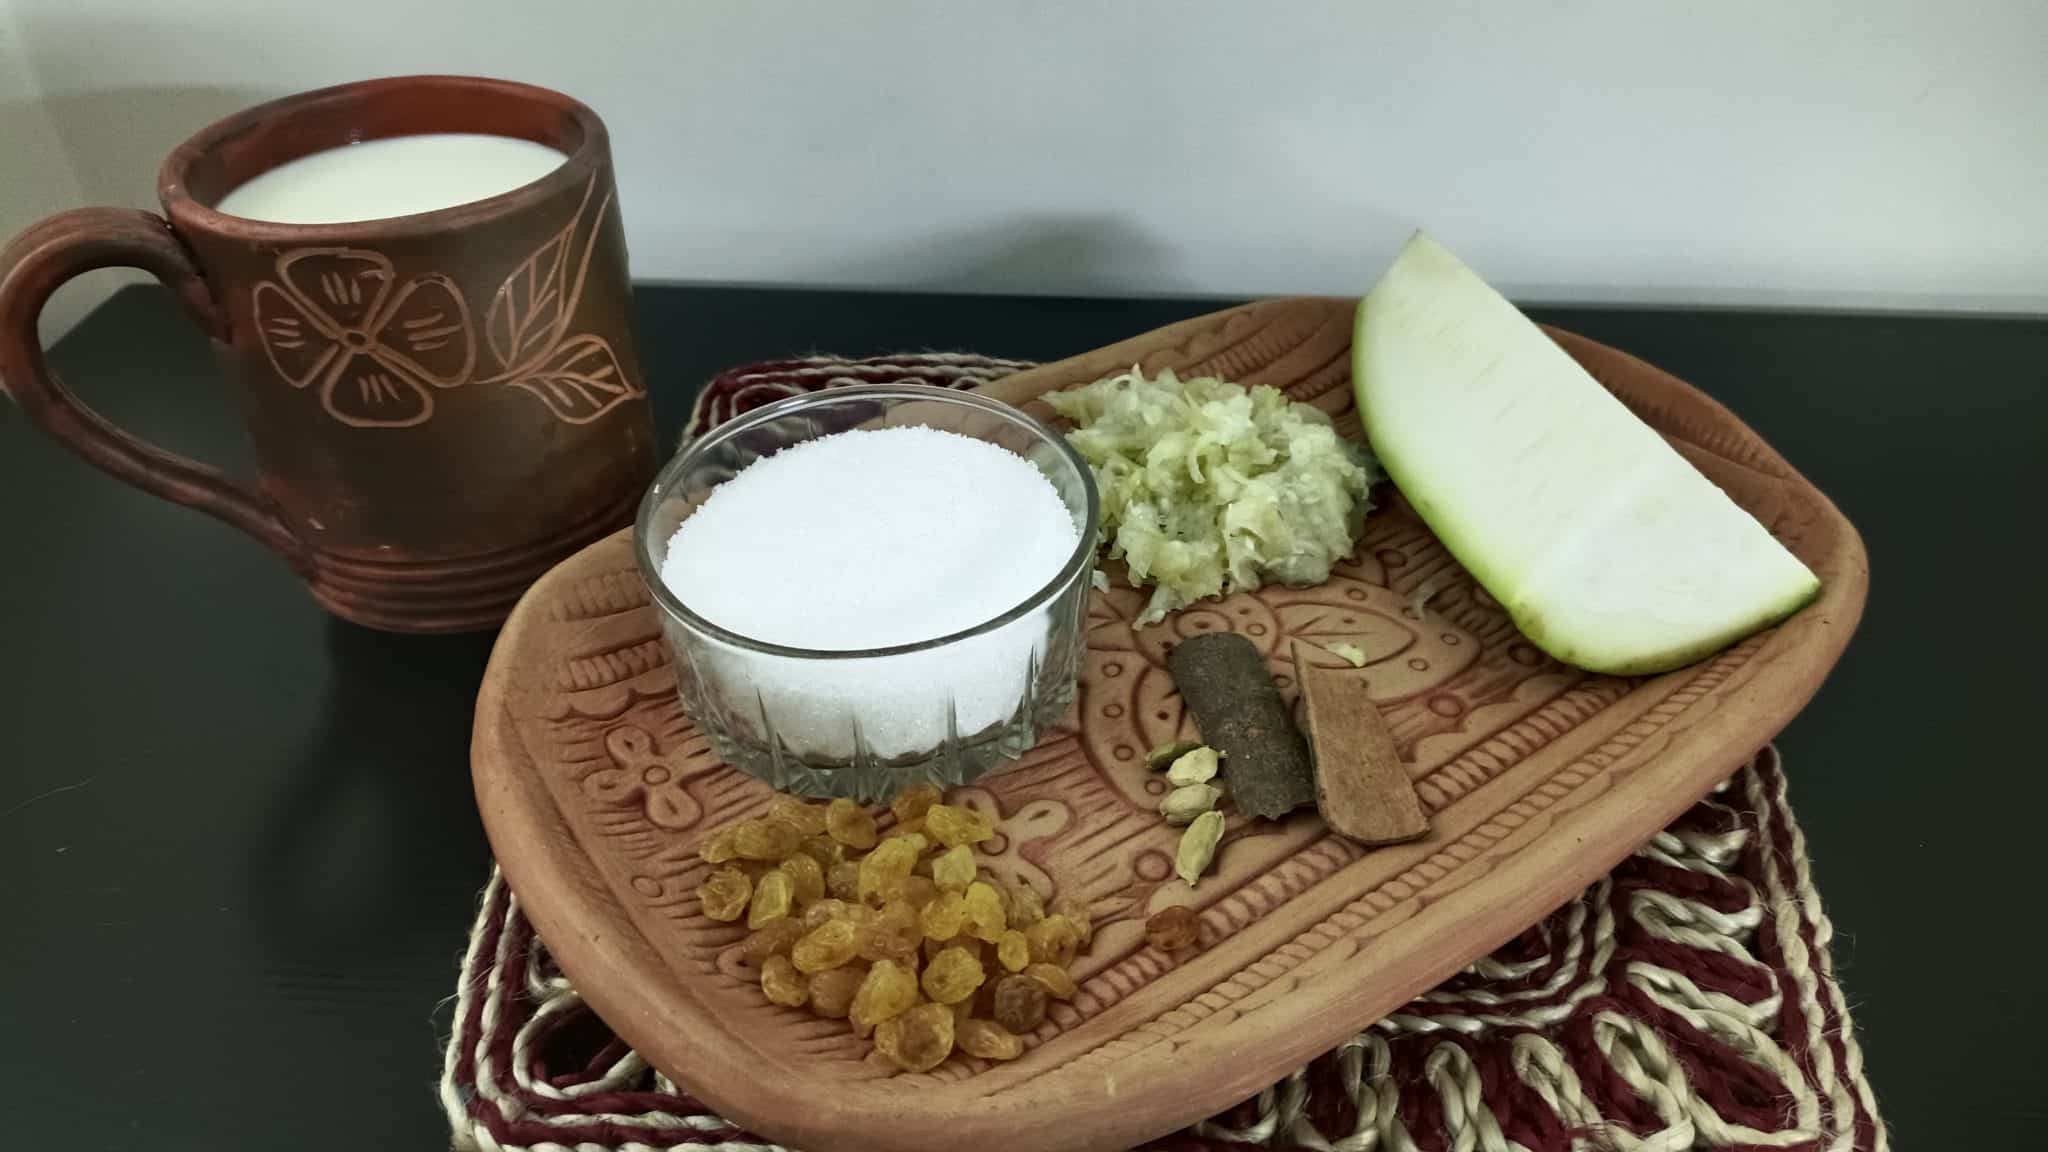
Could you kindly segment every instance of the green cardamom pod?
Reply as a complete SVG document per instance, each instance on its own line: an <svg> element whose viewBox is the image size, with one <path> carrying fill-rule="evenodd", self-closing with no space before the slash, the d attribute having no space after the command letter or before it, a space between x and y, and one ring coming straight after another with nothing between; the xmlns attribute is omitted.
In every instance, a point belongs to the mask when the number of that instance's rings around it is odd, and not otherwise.
<svg viewBox="0 0 2048 1152"><path fill-rule="evenodd" d="M1177 849L1175 867L1176 873L1192 887L1196 886L1198 879L1206 872L1213 861L1225 829L1224 816L1219 812L1212 810L1199 815L1187 828Z"/></svg>
<svg viewBox="0 0 2048 1152"><path fill-rule="evenodd" d="M1198 783L1174 789L1162 799L1158 810L1168 823L1174 825L1186 825L1202 814L1213 809L1222 795L1221 790L1211 785Z"/></svg>

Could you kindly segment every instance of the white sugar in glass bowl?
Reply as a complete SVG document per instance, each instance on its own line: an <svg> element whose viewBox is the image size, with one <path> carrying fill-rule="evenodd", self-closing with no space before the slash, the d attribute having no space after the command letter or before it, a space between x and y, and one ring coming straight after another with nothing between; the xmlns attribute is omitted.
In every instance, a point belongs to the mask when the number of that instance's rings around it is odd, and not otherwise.
<svg viewBox="0 0 2048 1152"><path fill-rule="evenodd" d="M635 532L637 561L659 609L684 709L723 759L781 789L805 795L884 799L917 782L960 785L1026 750L1067 711L1074 697L1098 524L1098 499L1088 467L1057 432L1008 405L970 393L899 383L845 387L787 399L734 419L690 443L663 468L640 506Z"/></svg>

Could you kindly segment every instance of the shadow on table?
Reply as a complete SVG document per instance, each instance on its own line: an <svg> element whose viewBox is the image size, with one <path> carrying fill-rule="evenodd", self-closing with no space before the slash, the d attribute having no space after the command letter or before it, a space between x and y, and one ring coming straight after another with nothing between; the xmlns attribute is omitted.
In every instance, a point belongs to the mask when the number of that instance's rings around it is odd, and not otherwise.
<svg viewBox="0 0 2048 1152"><path fill-rule="evenodd" d="M308 945L326 953L352 939L374 952L378 931L447 927L445 912L453 895L471 898L487 877L489 851L476 813L469 775L468 747L475 695L494 635L393 636L330 618L325 625L331 676L323 718L288 771L251 870L252 901L258 922L289 946Z"/></svg>

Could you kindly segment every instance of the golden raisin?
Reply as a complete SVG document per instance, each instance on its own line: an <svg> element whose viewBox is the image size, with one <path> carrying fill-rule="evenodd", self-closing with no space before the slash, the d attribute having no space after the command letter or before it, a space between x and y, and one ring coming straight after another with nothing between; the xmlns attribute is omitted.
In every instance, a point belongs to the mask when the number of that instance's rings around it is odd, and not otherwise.
<svg viewBox="0 0 2048 1152"><path fill-rule="evenodd" d="M793 909L793 884L788 874L778 869L767 872L755 884L751 907L748 914L748 928L759 928L777 918L787 916Z"/></svg>
<svg viewBox="0 0 2048 1152"><path fill-rule="evenodd" d="M697 887L701 910L710 919L726 922L738 920L745 909L752 892L752 880L742 871L727 864L712 873Z"/></svg>
<svg viewBox="0 0 2048 1152"><path fill-rule="evenodd" d="M799 971L809 974L839 967L854 959L857 953L856 941L857 927L851 920L832 920L810 931L792 947L791 959Z"/></svg>
<svg viewBox="0 0 2048 1152"><path fill-rule="evenodd" d="M921 837L891 837L877 845L859 864L858 895L863 902L875 903L881 901L890 886L910 876L918 854L922 847Z"/></svg>
<svg viewBox="0 0 2048 1152"><path fill-rule="evenodd" d="M843 901L852 902L858 900L858 882L860 866L856 861L841 861L827 870L826 885L829 895Z"/></svg>
<svg viewBox="0 0 2048 1152"><path fill-rule="evenodd" d="M923 1003L883 1022L875 1030L875 1049L898 1067L906 1071L924 1072L936 1067L952 1053L955 1037L955 1018L945 1005Z"/></svg>
<svg viewBox="0 0 2048 1152"><path fill-rule="evenodd" d="M795 825L778 818L744 820L735 827L734 848L739 856L750 860L771 861L778 860L796 850L802 841L802 834Z"/></svg>
<svg viewBox="0 0 2048 1152"><path fill-rule="evenodd" d="M1004 932L997 944L996 953L998 961L1003 968L1010 972L1021 972L1030 962L1029 950L1027 942L1022 932L1012 929Z"/></svg>
<svg viewBox="0 0 2048 1152"><path fill-rule="evenodd" d="M955 1019L955 1038L957 1047L970 1056L999 1061L1013 1060L1023 1053L1023 1043L1020 1037L989 1019Z"/></svg>
<svg viewBox="0 0 2048 1152"><path fill-rule="evenodd" d="M924 992L934 1001L941 1004L952 1004L969 998L983 982L985 974L978 956L961 947L953 946L942 950L926 967L921 981Z"/></svg>
<svg viewBox="0 0 2048 1152"><path fill-rule="evenodd" d="M919 916L909 905L900 901L888 901L873 917L859 927L856 938L858 955L869 961L890 958L901 960L916 952L922 934Z"/></svg>
<svg viewBox="0 0 2048 1152"><path fill-rule="evenodd" d="M811 1007L817 1015L829 1018L846 1018L851 1004L867 973L865 968L857 965L848 965L823 971L810 977L809 988Z"/></svg>
<svg viewBox="0 0 2048 1152"><path fill-rule="evenodd" d="M771 803L768 814L770 818L783 820L795 827L802 836L820 835L826 833L825 810L823 806L811 804L798 797L783 794Z"/></svg>
<svg viewBox="0 0 2048 1152"><path fill-rule="evenodd" d="M795 919L786 916L775 918L751 933L741 945L740 958L748 964L761 965L772 955L787 955L795 944L805 933L805 927Z"/></svg>
<svg viewBox="0 0 2048 1152"><path fill-rule="evenodd" d="M1021 1035L1035 1030L1043 1021L1048 1006L1048 995L1043 985L1033 979L1019 975L1005 976L996 984L991 1011L992 1018L1007 1031Z"/></svg>
<svg viewBox="0 0 2048 1152"><path fill-rule="evenodd" d="M1014 928L1023 929L1044 918L1045 910L1042 899L1036 889L1024 882L1005 885L1004 893L1006 897L1009 925Z"/></svg>
<svg viewBox="0 0 2048 1152"><path fill-rule="evenodd" d="M997 972L987 981L977 995L976 1001L980 1008L976 1014L985 1017L993 1017L993 1010L998 984L1013 974Z"/></svg>
<svg viewBox="0 0 2048 1152"><path fill-rule="evenodd" d="M946 891L941 893L922 910L921 919L924 935L931 940L950 940L959 934L965 922L966 911L964 898L957 892Z"/></svg>
<svg viewBox="0 0 2048 1152"><path fill-rule="evenodd" d="M875 821L872 814L849 799L839 798L829 802L826 813L827 830L832 839L851 848L862 850L874 848L877 840Z"/></svg>
<svg viewBox="0 0 2048 1152"><path fill-rule="evenodd" d="M993 829L987 820L969 809L934 803L925 814L925 832L931 838L949 847L982 842L993 837Z"/></svg>
<svg viewBox="0 0 2048 1152"><path fill-rule="evenodd" d="M1049 964L1035 963L1026 967L1021 974L1024 978L1036 981L1044 987L1049 995L1060 1000L1069 1000L1077 993L1078 989L1070 974L1063 968Z"/></svg>
<svg viewBox="0 0 2048 1152"><path fill-rule="evenodd" d="M760 983L764 994L772 1003L787 1007L803 1006L809 996L808 980L796 968L789 958L781 955L773 955L763 964Z"/></svg>
<svg viewBox="0 0 2048 1152"><path fill-rule="evenodd" d="M1035 963L1045 963L1063 967L1071 963L1080 950L1081 938L1078 928L1063 915L1052 914L1024 930L1031 957Z"/></svg>
<svg viewBox="0 0 2048 1152"><path fill-rule="evenodd" d="M1092 920L1084 902L1069 896L1063 896L1054 899L1047 908L1047 914L1065 916L1078 931L1080 943L1085 945L1092 936Z"/></svg>
<svg viewBox="0 0 2048 1152"><path fill-rule="evenodd" d="M1198 916L1187 906L1171 906L1149 917L1145 923L1145 937L1151 946L1165 952L1172 953L1194 947L1200 940L1200 922Z"/></svg>
<svg viewBox="0 0 2048 1152"><path fill-rule="evenodd" d="M804 909L803 916L803 925L806 930L813 930L834 919L852 919L851 910L854 906L833 898L827 898L815 902Z"/></svg>
<svg viewBox="0 0 2048 1152"><path fill-rule="evenodd" d="M889 806L899 826L906 822L924 817L928 809L941 799L942 793L936 786L928 783L914 785L896 796Z"/></svg>
<svg viewBox="0 0 2048 1152"><path fill-rule="evenodd" d="M997 903L1004 913L1006 927L1013 927L1009 920L1009 915L1011 904L1011 895L1008 884L992 874L984 878L978 878L989 886L996 893Z"/></svg>
<svg viewBox="0 0 2048 1152"><path fill-rule="evenodd" d="M845 847L827 835L815 835L806 837L799 847L801 852L815 860L825 872L844 859Z"/></svg>
<svg viewBox="0 0 2048 1152"><path fill-rule="evenodd" d="M976 866L972 848L965 845L959 845L948 849L933 859L931 865L931 876L938 888L948 891L963 892L975 880Z"/></svg>
<svg viewBox="0 0 2048 1152"><path fill-rule="evenodd" d="M914 874L890 885L884 894L886 900L903 902L915 909L921 909L932 901L937 895L937 888L931 878Z"/></svg>
<svg viewBox="0 0 2048 1152"><path fill-rule="evenodd" d="M788 876L792 884L793 901L800 908L822 899L825 894L825 881L824 872L817 860L810 856L799 852L788 857L779 864L779 870Z"/></svg>
<svg viewBox="0 0 2048 1152"><path fill-rule="evenodd" d="M969 885L964 895L968 935L991 942L998 941L1008 925L1001 897L989 883L977 881Z"/></svg>
<svg viewBox="0 0 2048 1152"><path fill-rule="evenodd" d="M700 858L709 864L721 864L733 860L737 855L734 845L736 833L732 827L726 827L715 832L700 845L699 852Z"/></svg>
<svg viewBox="0 0 2048 1152"><path fill-rule="evenodd" d="M925 834L925 819L921 816L910 820L901 822L893 826L892 835L910 835L914 834L921 835Z"/></svg>
<svg viewBox="0 0 2048 1152"><path fill-rule="evenodd" d="M885 959L873 963L850 1005L849 1019L856 1034L865 1037L879 1024L908 1010L916 1001L918 993L917 979L911 972L893 961Z"/></svg>

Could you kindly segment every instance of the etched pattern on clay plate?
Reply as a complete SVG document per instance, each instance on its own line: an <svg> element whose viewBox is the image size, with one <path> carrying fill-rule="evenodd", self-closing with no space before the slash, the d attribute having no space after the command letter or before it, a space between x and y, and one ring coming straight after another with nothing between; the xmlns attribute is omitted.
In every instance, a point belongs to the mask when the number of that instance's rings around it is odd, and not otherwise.
<svg viewBox="0 0 2048 1152"><path fill-rule="evenodd" d="M1131 624L1145 597L1120 582L1091 598L1081 689L1070 719L1018 762L955 796L997 820L985 864L1002 877L1088 902L1096 937L1075 968L1081 994L1053 1008L1022 1059L1002 1066L958 1055L927 1075L886 1076L842 1023L768 1005L730 955L745 929L700 916L694 890L708 869L695 855L707 831L766 808L768 788L720 766L681 713L654 615L623 536L596 545L536 589L508 678L523 688L501 695L531 771L542 780L586 858L687 997L770 1059L819 1083L844 1084L860 1107L947 1110L947 1093L1071 1100L1085 1122L1133 1124L1083 1095L1123 1068L1132 1076L1180 1054L1272 1050L1273 1073L1284 1072L1302 1028L1295 992L1318 996L1332 1039L1368 1022L1345 1011L1396 1006L1419 988L1373 988L1367 956L1397 957L1445 975L1547 912L1548 904L1501 916L1484 931L1446 927L1430 907L1510 867L1573 811L1593 803L1654 761L1674 772L1675 812L1739 764L1769 732L1740 733L1747 745L1694 749L1685 734L1749 679L1788 625L1663 678L1596 677L1556 664L1530 645L1387 485L1357 550L1323 586L1268 589L1201 604L1145 629ZM1291 701L1290 644L1302 642L1321 663L1351 670L1328 646L1353 645L1367 656L1356 672L1383 706L1436 827L1421 843L1367 853L1327 832L1311 811L1274 824L1232 820L1214 873L1192 891L1171 875L1177 834L1154 811L1164 785L1142 765L1150 746L1195 734L1165 671L1164 653L1182 636L1230 629L1259 645ZM1149 347L1111 349L994 384L992 393L1015 402L1137 362L1281 386L1359 435L1348 388L1348 304L1283 300L1169 328ZM1831 581L1862 561L1852 530L1767 448L1698 395L1602 347L1561 335L1558 339ZM1207 949L1175 960L1145 945L1143 920L1173 903L1196 909ZM1544 881L1566 897L1629 848L1626 818L1602 816L1615 841ZM1230 1102L1152 1089L1122 1103L1184 1120ZM1818 674L1776 691L1809 693ZM658 1062L660 1043L628 1037ZM1680 746L1692 759L1653 757ZM516 891L520 860L505 860Z"/></svg>

